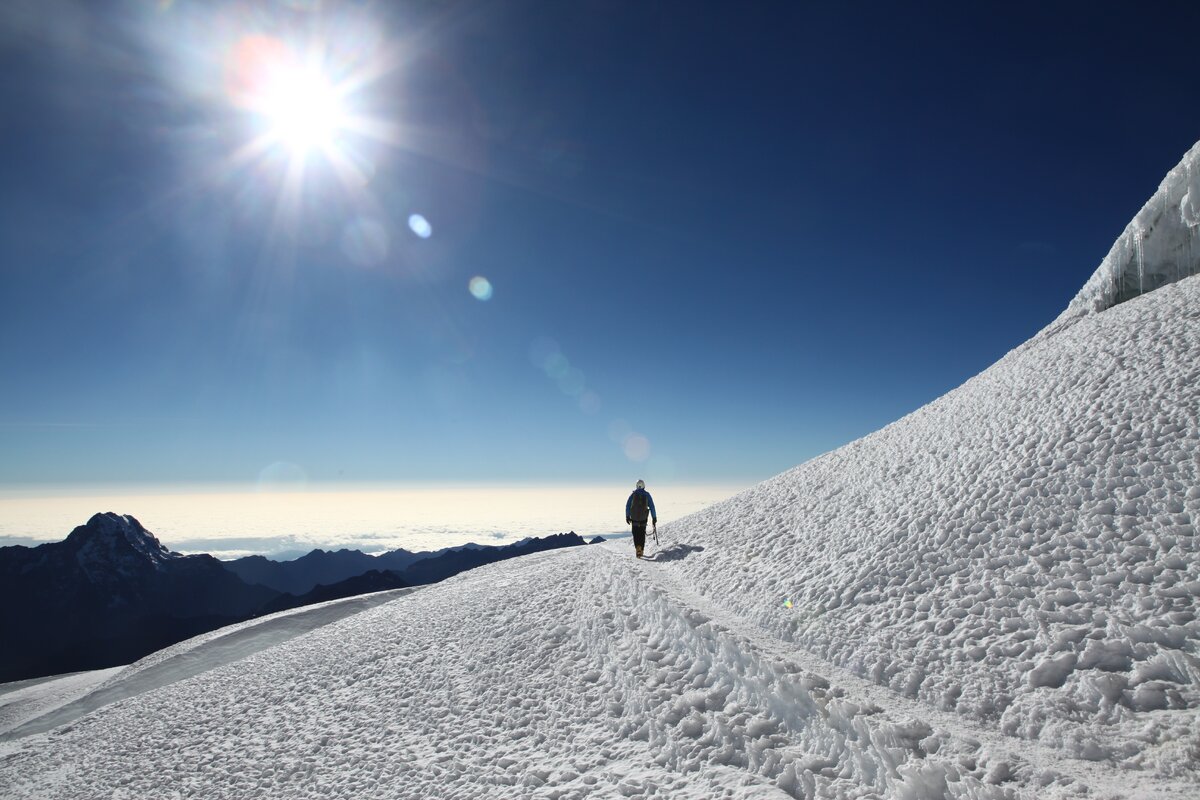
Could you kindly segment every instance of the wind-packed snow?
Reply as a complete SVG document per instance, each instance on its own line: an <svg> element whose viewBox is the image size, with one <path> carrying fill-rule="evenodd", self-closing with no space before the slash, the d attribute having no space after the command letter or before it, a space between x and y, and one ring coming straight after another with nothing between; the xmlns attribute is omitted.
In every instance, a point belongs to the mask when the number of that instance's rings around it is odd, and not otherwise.
<svg viewBox="0 0 1200 800"><path fill-rule="evenodd" d="M1200 577L1196 524L1200 511L1200 277L1192 277L1084 319L1009 356L962 387L890 426L689 518L674 535L707 549L680 567L690 582L746 620L906 697L997 727L1005 734L1054 746L1068 756L1177 775L1193 774L1200 762L1200 668L1196 606Z"/></svg>
<svg viewBox="0 0 1200 800"><path fill-rule="evenodd" d="M649 562L634 560L628 541L549 552L479 568L414 593L365 600L355 614L302 611L208 635L152 656L66 704L47 703L0 739L0 796L28 798L670 797L939 798L1200 798L1200 557L1200 276L1192 276L1048 329L958 389L886 428L660 530L664 545ZM34 703L37 686L17 687Z"/></svg>
<svg viewBox="0 0 1200 800"><path fill-rule="evenodd" d="M1049 330L1054 330L1073 319L1086 314L1100 312L1117 304L1188 276L1200 274L1200 142L1198 142L1164 178L1158 190L1130 222L1095 272Z"/></svg>
<svg viewBox="0 0 1200 800"><path fill-rule="evenodd" d="M231 661L214 660L208 670L110 704L63 727L0 744L0 789L12 797L239 797L284 798L435 797L898 797L1059 797L1124 795L1123 773L1107 765L1072 761L1036 743L1019 741L900 696L821 661L699 597L681 580L681 567L709 552L692 545L668 545L651 564L634 561L625 542L534 555L481 569L342 619L283 644ZM1131 797L1179 796L1190 787L1178 781L1147 780Z"/></svg>

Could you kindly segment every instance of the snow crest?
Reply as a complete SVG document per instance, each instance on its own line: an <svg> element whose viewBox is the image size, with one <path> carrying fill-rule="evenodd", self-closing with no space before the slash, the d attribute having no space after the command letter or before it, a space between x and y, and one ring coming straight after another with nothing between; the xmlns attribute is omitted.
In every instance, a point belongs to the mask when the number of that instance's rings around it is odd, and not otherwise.
<svg viewBox="0 0 1200 800"><path fill-rule="evenodd" d="M1055 330L1081 316L1102 311L1132 298L1200 272L1200 142L1198 142L1166 176L1157 191L1125 228L1095 272L1049 330Z"/></svg>

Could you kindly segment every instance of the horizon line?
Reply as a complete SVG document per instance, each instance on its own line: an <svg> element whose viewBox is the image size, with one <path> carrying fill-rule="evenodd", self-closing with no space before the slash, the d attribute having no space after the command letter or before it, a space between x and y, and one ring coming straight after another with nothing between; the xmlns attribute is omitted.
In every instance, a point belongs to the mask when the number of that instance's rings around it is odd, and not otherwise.
<svg viewBox="0 0 1200 800"><path fill-rule="evenodd" d="M249 481L128 481L0 483L0 496L27 493L43 495L64 494L83 495L142 490L152 494L193 493L299 494L309 492L319 493L352 490L423 490L528 489L540 487L563 489L613 488L636 484L637 478L627 480L609 479L588 480L532 478L503 480L448 480L431 479L409 480L348 480L340 479L296 482L260 483ZM645 479L648 485L664 487L750 487L771 477L735 477L691 480L669 479L654 481Z"/></svg>

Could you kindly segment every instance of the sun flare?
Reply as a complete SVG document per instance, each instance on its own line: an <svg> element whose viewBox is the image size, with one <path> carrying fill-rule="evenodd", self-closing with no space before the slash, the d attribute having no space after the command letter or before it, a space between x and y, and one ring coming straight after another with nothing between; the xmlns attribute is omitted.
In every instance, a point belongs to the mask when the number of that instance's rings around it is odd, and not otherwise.
<svg viewBox="0 0 1200 800"><path fill-rule="evenodd" d="M273 207L267 240L285 242L304 226L307 214L324 214L348 201L355 216L370 217L378 204L368 187L382 154L381 146L400 146L397 121L390 115L380 116L377 83L393 72L395 57L390 50L364 45L353 26L343 25L330 32L316 26L304 36L250 31L230 38L220 51L223 98L235 111L234 149L225 157L220 175L242 178L242 198L255 197L259 208Z"/></svg>
<svg viewBox="0 0 1200 800"><path fill-rule="evenodd" d="M322 63L314 59L307 59L280 40L262 36L244 38L235 50L232 94L238 104L253 114L263 129L262 144L267 147L282 146L294 157L302 158L315 149L328 150L336 146L338 135L349 125L349 117L343 101L343 93L335 83Z"/></svg>
<svg viewBox="0 0 1200 800"><path fill-rule="evenodd" d="M316 149L327 149L335 145L337 136L346 126L347 116L338 93L329 78L318 69L309 67L284 67L277 69L265 82L262 94L258 101L258 111L268 123L268 135L283 145L295 156L301 157Z"/></svg>

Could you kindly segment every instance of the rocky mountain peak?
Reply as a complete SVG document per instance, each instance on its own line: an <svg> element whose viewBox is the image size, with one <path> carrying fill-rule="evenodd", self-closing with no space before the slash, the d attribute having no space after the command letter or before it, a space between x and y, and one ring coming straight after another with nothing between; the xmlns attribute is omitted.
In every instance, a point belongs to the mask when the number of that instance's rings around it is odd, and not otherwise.
<svg viewBox="0 0 1200 800"><path fill-rule="evenodd" d="M127 573L132 570L149 566L156 568L166 560L181 557L169 550L133 516L106 512L94 514L85 525L75 528L67 539L67 543L75 547L77 561L84 567L104 565L117 567L119 572Z"/></svg>

